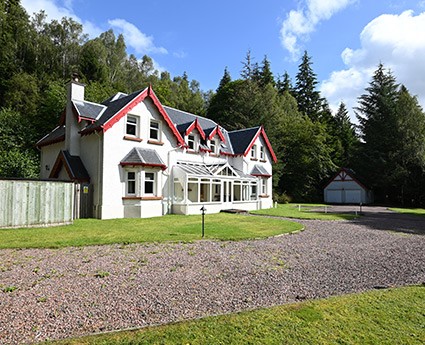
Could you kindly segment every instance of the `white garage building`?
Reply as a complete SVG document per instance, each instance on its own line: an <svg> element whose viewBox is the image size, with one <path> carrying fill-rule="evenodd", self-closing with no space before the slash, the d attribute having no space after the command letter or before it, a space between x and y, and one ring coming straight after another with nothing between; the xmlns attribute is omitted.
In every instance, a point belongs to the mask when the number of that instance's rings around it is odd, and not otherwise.
<svg viewBox="0 0 425 345"><path fill-rule="evenodd" d="M341 168L338 172L327 184L324 189L324 199L325 203L338 204L368 204L373 202L373 193L359 181L356 179L352 170L345 168Z"/></svg>

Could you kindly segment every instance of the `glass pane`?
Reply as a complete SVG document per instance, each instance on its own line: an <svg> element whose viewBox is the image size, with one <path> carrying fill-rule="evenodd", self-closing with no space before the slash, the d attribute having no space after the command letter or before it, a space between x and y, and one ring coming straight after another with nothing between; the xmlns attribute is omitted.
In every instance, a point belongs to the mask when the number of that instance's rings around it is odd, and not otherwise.
<svg viewBox="0 0 425 345"><path fill-rule="evenodd" d="M154 192L154 182L152 181L145 181L145 194L153 194Z"/></svg>

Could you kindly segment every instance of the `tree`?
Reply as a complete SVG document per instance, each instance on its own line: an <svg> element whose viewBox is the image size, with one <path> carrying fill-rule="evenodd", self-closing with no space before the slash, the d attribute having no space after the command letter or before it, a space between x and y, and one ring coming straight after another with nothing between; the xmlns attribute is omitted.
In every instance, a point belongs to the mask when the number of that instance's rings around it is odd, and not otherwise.
<svg viewBox="0 0 425 345"><path fill-rule="evenodd" d="M218 86L217 91L218 92L222 89L230 82L232 81L231 76L226 66L224 70L224 72L223 76L220 81Z"/></svg>
<svg viewBox="0 0 425 345"><path fill-rule="evenodd" d="M355 128L350 119L345 103L341 102L335 115L335 120L336 128L334 134L340 141L341 149L339 156L337 161L334 161L338 166L343 167L348 167L352 161L353 152L355 148L358 143L358 139L355 130Z"/></svg>
<svg viewBox="0 0 425 345"><path fill-rule="evenodd" d="M321 109L322 103L321 99L320 94L316 89L317 81L317 77L312 68L312 64L311 57L307 55L307 51L305 51L296 76L296 84L294 90L294 95L298 103L299 111L304 114L310 117L313 121L317 121L319 118L319 113Z"/></svg>
<svg viewBox="0 0 425 345"><path fill-rule="evenodd" d="M394 132L397 128L397 118L396 114L397 92L398 86L393 75L385 70L384 66L380 64L375 72L369 85L366 89L366 93L359 97L359 105L356 109L356 115L358 119L361 136L363 143L359 152L360 156L357 159L358 169L367 180L369 184L375 191L375 195L378 200L384 201L396 199L393 193L393 188L395 181L391 179L388 172L394 169L392 155L398 144L394 139Z"/></svg>
<svg viewBox="0 0 425 345"><path fill-rule="evenodd" d="M276 85L279 92L280 93L288 92L292 94L293 92L293 88L291 79L286 70L285 72L282 79L279 77Z"/></svg>
<svg viewBox="0 0 425 345"><path fill-rule="evenodd" d="M269 84L273 86L274 87L275 86L275 82L273 74L271 70L270 62L267 58L267 56L265 56L262 62L260 69L259 81L258 82L261 87L264 87Z"/></svg>

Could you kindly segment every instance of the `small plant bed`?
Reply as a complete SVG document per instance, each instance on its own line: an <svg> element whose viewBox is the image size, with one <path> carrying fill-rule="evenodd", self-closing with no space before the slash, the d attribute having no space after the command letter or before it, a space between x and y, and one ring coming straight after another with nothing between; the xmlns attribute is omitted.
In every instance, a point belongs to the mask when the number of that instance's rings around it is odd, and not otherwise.
<svg viewBox="0 0 425 345"><path fill-rule="evenodd" d="M418 216L423 217L425 217L425 209L421 208L389 208L389 210L396 212L401 213Z"/></svg>
<svg viewBox="0 0 425 345"><path fill-rule="evenodd" d="M146 328L134 331L120 332L60 341L53 344L83 345L112 344L277 344L423 344L425 337L424 321L425 299L425 286L412 286L385 290L377 290L368 292L299 303L221 316L209 317L198 320Z"/></svg>
<svg viewBox="0 0 425 345"><path fill-rule="evenodd" d="M188 242L201 239L201 215L186 216L178 215L168 215L161 217L142 219L114 219L110 220L82 219L77 220L71 225L46 228L4 229L0 230L0 248L56 248L72 246L100 245L118 243L163 242L167 241L180 242ZM205 239L222 240L240 240L270 237L303 229L301 224L294 222L258 217L220 213L205 216Z"/></svg>
<svg viewBox="0 0 425 345"><path fill-rule="evenodd" d="M358 217L355 213L335 213L327 212L329 206L322 204L277 204L277 207L273 208L260 210L251 212L252 214L273 216L289 218L304 219L332 220L350 220L354 219ZM320 209L323 211L316 211Z"/></svg>

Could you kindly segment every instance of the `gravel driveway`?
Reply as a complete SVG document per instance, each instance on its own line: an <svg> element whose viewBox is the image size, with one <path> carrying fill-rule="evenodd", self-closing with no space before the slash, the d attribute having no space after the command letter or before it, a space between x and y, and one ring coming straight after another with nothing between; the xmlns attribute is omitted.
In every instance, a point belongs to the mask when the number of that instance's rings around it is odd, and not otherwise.
<svg viewBox="0 0 425 345"><path fill-rule="evenodd" d="M363 219L352 221L300 221L307 229L301 233L262 240L234 242L201 241L187 244L151 244L113 245L58 249L0 250L0 283L3 287L17 287L13 292L0 292L0 344L30 343L50 339L57 339L104 331L157 324L286 303L304 299L319 298L383 287L425 283L425 219L409 217L385 222L386 216L382 219L367 214Z"/></svg>

